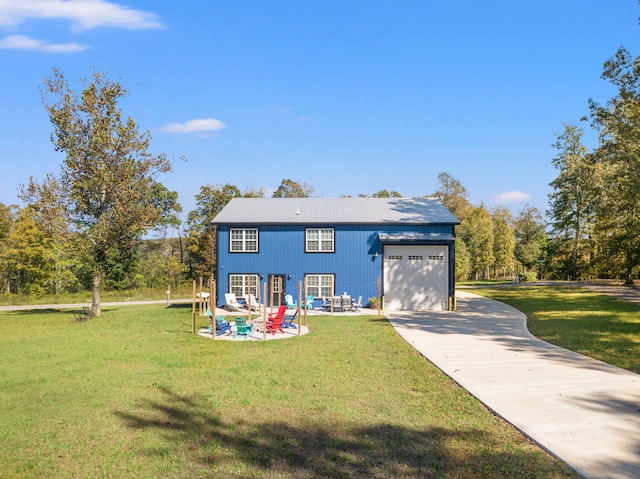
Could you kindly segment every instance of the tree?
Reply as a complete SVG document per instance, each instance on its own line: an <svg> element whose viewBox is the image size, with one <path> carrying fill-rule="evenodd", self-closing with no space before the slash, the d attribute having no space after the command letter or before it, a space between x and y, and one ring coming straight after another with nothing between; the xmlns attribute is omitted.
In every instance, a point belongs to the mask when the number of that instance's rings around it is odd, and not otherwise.
<svg viewBox="0 0 640 479"><path fill-rule="evenodd" d="M314 188L310 186L305 183L300 184L290 179L283 179L280 186L278 188L272 195L273 198L306 198L310 196L314 192Z"/></svg>
<svg viewBox="0 0 640 479"><path fill-rule="evenodd" d="M9 239L13 231L17 217L17 206L13 205L7 206L0 202L0 260L3 258L8 258ZM10 287L11 267L6 261L0 261L0 276L2 279L2 290L10 293Z"/></svg>
<svg viewBox="0 0 640 479"><path fill-rule="evenodd" d="M29 203L34 221L51 240L51 247L46 250L46 259L53 269L49 282L49 291L57 295L63 292L75 289L78 283L78 279L75 274L82 261L83 248L76 233L72 231L68 214L69 207L64 189L55 176L48 174L42 184L37 183L31 178L27 186L21 186L19 197Z"/></svg>
<svg viewBox="0 0 640 479"><path fill-rule="evenodd" d="M566 251L566 264L562 276L580 277L585 275L586 266L583 256L588 249L589 234L593 227L595 208L595 193L594 170L592 156L588 154L587 149L582 143L583 129L571 124L565 124L563 132L559 135L553 146L558 152L552 163L559 172L558 176L550 184L554 190L549 196L550 208L547 214L551 221L552 231L554 238L556 254Z"/></svg>
<svg viewBox="0 0 640 479"><path fill-rule="evenodd" d="M187 225L187 249L189 254L192 276L208 275L215 271L215 231L210 223L231 199L241 197L241 192L236 186L229 184L225 185L208 185L202 186L199 193L195 196L197 208L188 214Z"/></svg>
<svg viewBox="0 0 640 479"><path fill-rule="evenodd" d="M514 254L516 258L523 266L526 270L531 268L536 265L538 261L543 259L543 248L546 240L545 225L541 214L538 209L527 204L519 214L514 223L514 230L516 242L514 250Z"/></svg>
<svg viewBox="0 0 640 479"><path fill-rule="evenodd" d="M513 275L513 266L515 242L515 238L512 225L513 219L510 211L505 208L496 208L492 211L493 229L493 242L494 264L494 269L505 271L509 269Z"/></svg>
<svg viewBox="0 0 640 479"><path fill-rule="evenodd" d="M372 197L375 198L402 198L402 195L398 192L394 190L390 192L385 189L383 189L378 192L373 194Z"/></svg>
<svg viewBox="0 0 640 479"><path fill-rule="evenodd" d="M456 236L455 241L455 272L456 280L463 281L469 279L471 266L470 265L471 261L470 256L465 243L460 237L461 236Z"/></svg>
<svg viewBox="0 0 640 479"><path fill-rule="evenodd" d="M640 57L633 58L626 49L620 48L615 56L605 62L602 77L618 88L618 94L603 106L590 99L589 105L593 125L599 132L600 145L594 152L598 184L598 200L596 206L596 216L597 234L600 242L599 247L610 257L623 257L622 266L625 270L627 283L633 283L633 270L640 261L640 185L638 181L640 177Z"/></svg>
<svg viewBox="0 0 640 479"><path fill-rule="evenodd" d="M470 267L471 273L475 275L476 279L481 275L487 277L489 267L494 263L493 246L494 241L493 236L493 226L491 216L484 206L470 207L470 212L465 222L460 228L459 235L465 244L470 260Z"/></svg>
<svg viewBox="0 0 640 479"><path fill-rule="evenodd" d="M471 206L468 200L468 192L461 182L448 173L443 172L438 175L438 179L440 183L439 189L434 194L449 211L461 221L465 219Z"/></svg>
<svg viewBox="0 0 640 479"><path fill-rule="evenodd" d="M0 260L7 270L9 280L11 285L10 289L18 293L31 294L29 293L41 294L46 291L46 284L51 274L51 265L47 259L48 252L52 247L52 240L34 219L34 210L28 206L20 211L7 242L7 246L2 253Z"/></svg>
<svg viewBox="0 0 640 479"><path fill-rule="evenodd" d="M41 92L44 105L54 128L51 138L56 150L65 153L59 180L68 206L68 214L74 226L80 233L89 253L93 279L92 311L96 315L100 315L100 285L115 248L122 259L134 253L136 244L143 235L159 221L162 212L155 197L157 175L171 170L171 164L164 154L154 155L149 152L151 137L149 132L140 133L133 118L124 119L117 102L128 93L119 82L110 80L106 74L94 70L90 79L83 81L83 89L79 95L73 90L61 71L54 68L52 75L46 78Z"/></svg>

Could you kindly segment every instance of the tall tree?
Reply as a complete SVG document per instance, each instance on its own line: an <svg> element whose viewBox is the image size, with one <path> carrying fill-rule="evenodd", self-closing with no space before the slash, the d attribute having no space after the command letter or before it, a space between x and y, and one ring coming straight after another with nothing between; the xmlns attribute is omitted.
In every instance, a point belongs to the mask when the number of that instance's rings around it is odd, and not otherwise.
<svg viewBox="0 0 640 479"><path fill-rule="evenodd" d="M290 179L283 179L280 186L278 188L272 195L273 198L306 198L313 194L314 188L304 183L301 184Z"/></svg>
<svg viewBox="0 0 640 479"><path fill-rule="evenodd" d="M512 225L513 219L510 211L506 208L499 207L492 210L493 228L493 240L494 266L496 273L500 270L505 271L511 270L511 274L513 274L513 266L515 242L515 238Z"/></svg>
<svg viewBox="0 0 640 479"><path fill-rule="evenodd" d="M514 223L514 230L516 242L514 250L514 254L516 258L523 266L527 270L536 265L538 261L543 259L544 246L546 238L545 225L542 215L538 209L527 204L519 214Z"/></svg>
<svg viewBox="0 0 640 479"><path fill-rule="evenodd" d="M591 100L589 104L593 126L599 131L600 146L594 152L596 158L599 183L599 192L597 206L597 216L598 236L601 241L601 247L610 255L622 257L627 283L633 283L633 270L640 262L640 68L640 57L633 57L625 48L620 48L615 56L605 62L602 77L618 88L617 96L608 101L606 105L601 105Z"/></svg>
<svg viewBox="0 0 640 479"><path fill-rule="evenodd" d="M14 229L14 227L17 217L17 211L18 209L16 205L7 206L0 202L0 258L8 258L9 239ZM1 290L2 290L8 293L12 290L10 288L11 266L5 261L0 261L0 278L2 279Z"/></svg>
<svg viewBox="0 0 640 479"><path fill-rule="evenodd" d="M15 292L28 294L32 293L39 294L46 292L46 285L51 275L51 264L47 259L48 253L52 247L52 240L34 219L34 211L28 204L25 208L21 209L7 242L7 246L2 252L0 260L9 273L10 290Z"/></svg>
<svg viewBox="0 0 640 479"><path fill-rule="evenodd" d="M589 234L593 226L595 207L595 196L594 167L592 159L582 141L584 132L582 128L571 124L565 124L563 133L559 134L553 146L558 152L552 163L559 172L558 176L550 184L554 191L549 195L550 210L546 213L551 220L552 232L556 245L556 252L560 253L563 249L568 251L566 265L561 275L577 278L585 275L587 266L584 260L584 255L588 250ZM562 248L563 243L569 247Z"/></svg>
<svg viewBox="0 0 640 479"><path fill-rule="evenodd" d="M448 210L462 222L470 212L471 205L468 199L468 192L461 182L450 174L442 171L438 176L439 188L434 194Z"/></svg>
<svg viewBox="0 0 640 479"><path fill-rule="evenodd" d="M164 154L155 155L149 152L151 137L149 132L139 132L137 124L131 117L124 119L117 102L128 93L119 82L110 80L106 74L94 70L91 77L83 82L83 88L79 95L74 91L60 70L54 69L52 75L46 78L41 92L44 105L54 128L51 138L56 150L65 153L59 182L63 187L69 210L69 217L87 245L92 261L93 288L92 309L95 315L100 315L100 287L106 269L110 263L110 251L117 250L124 258L134 253L137 241L161 218L161 210L154 195L157 175L171 170L171 163Z"/></svg>
<svg viewBox="0 0 640 479"><path fill-rule="evenodd" d="M195 196L197 208L189 213L187 221L187 248L189 255L192 275L208 275L215 271L215 231L210 223L231 199L241 197L241 193L237 186L227 184L225 185L206 185L201 187L199 193Z"/></svg>
<svg viewBox="0 0 640 479"><path fill-rule="evenodd" d="M78 236L72 229L68 215L69 207L64 189L55 176L48 174L40 185L31 178L29 184L21 187L19 195L21 199L27 201L32 211L33 219L51 240L51 247L46 250L46 262L52 266L52 273L49 280L50 293L57 294L75 289L78 283L78 279L75 274L83 259L82 243L78 241Z"/></svg>
<svg viewBox="0 0 640 479"><path fill-rule="evenodd" d="M477 207L470 207L470 212L467 217L464 224L461 225L459 235L466 245L466 249L469 254L471 272L477 280L479 276L487 277L489 268L494 262L494 258L493 245L494 241L493 234L493 225L491 216L483 204Z"/></svg>

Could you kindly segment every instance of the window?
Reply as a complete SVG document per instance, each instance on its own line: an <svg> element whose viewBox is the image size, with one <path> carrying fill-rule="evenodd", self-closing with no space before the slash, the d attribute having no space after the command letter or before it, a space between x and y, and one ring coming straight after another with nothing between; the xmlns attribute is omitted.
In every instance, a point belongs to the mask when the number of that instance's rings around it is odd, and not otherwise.
<svg viewBox="0 0 640 479"><path fill-rule="evenodd" d="M442 255L431 255L429 256L429 260L436 261L444 261L444 255L440 254Z"/></svg>
<svg viewBox="0 0 640 479"><path fill-rule="evenodd" d="M424 259L422 255L409 255L408 258L409 261L423 261L423 259Z"/></svg>
<svg viewBox="0 0 640 479"><path fill-rule="evenodd" d="M254 296L258 297L258 291L259 279L258 275L234 274L229 275L229 292L234 293L236 297L241 298L245 295L250 294L254 294Z"/></svg>
<svg viewBox="0 0 640 479"><path fill-rule="evenodd" d="M306 231L306 252L334 252L334 228L308 228Z"/></svg>
<svg viewBox="0 0 640 479"><path fill-rule="evenodd" d="M258 252L258 230L254 228L252 229L230 229L230 252Z"/></svg>
<svg viewBox="0 0 640 479"><path fill-rule="evenodd" d="M388 261L396 261L403 260L403 256L401 255L388 255L387 258Z"/></svg>
<svg viewBox="0 0 640 479"><path fill-rule="evenodd" d="M310 274L305 276L306 280L307 294L319 298L323 296L330 297L332 292L332 286L334 282L334 276L330 274L322 275L312 275Z"/></svg>

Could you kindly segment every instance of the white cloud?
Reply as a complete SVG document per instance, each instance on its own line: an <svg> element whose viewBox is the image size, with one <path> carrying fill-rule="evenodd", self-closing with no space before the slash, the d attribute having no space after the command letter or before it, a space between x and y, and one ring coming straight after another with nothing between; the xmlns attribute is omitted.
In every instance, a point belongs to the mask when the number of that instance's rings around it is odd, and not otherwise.
<svg viewBox="0 0 640 479"><path fill-rule="evenodd" d="M511 192L506 192L495 196L494 199L495 203L502 204L507 204L514 203L525 202L531 199L531 195L518 191L509 191Z"/></svg>
<svg viewBox="0 0 640 479"><path fill-rule="evenodd" d="M197 119L185 122L186 123L171 123L161 127L162 131L170 133L190 133L221 130L227 126L224 123L218 120L210 118L211 119Z"/></svg>
<svg viewBox="0 0 640 479"><path fill-rule="evenodd" d="M88 47L75 43L55 44L35 39L22 35L11 35L0 40L0 49L12 49L35 50L50 53L58 53L75 52L84 50Z"/></svg>
<svg viewBox="0 0 640 479"><path fill-rule="evenodd" d="M129 29L141 29L162 28L163 26L156 14L134 9L104 0L0 0L0 26L17 26L29 19L65 19L71 21L74 29L79 30L85 30L101 26Z"/></svg>

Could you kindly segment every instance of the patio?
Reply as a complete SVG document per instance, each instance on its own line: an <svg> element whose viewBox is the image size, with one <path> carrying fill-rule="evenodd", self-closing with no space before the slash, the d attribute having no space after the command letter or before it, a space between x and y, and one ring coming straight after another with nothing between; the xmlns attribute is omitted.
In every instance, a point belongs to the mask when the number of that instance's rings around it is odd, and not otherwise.
<svg viewBox="0 0 640 479"><path fill-rule="evenodd" d="M265 336L262 329L251 332L248 337L233 337L236 330L235 325L234 318L242 318L247 319L248 315L248 311L233 312L220 308L216 308L215 316L224 316L226 320L230 322L232 326L232 331L215 337L216 340L224 340L245 341L249 340L258 341L263 341ZM301 324L299 334L298 329L290 328L283 328L284 334L280 333L271 334L267 332L266 336L266 340L285 339L304 335L309 333L308 327ZM343 316L377 315L377 309L362 308L356 311L335 312L332 314ZM246 324L255 324L254 328L262 326L263 316L263 306L260 304L260 313L253 312L251 316L253 318ZM306 311L308 316L322 316L331 315L330 311L315 309ZM208 327L200 327L197 334L205 338L212 339L212 334ZM200 324L208 322L208 317L203 315L198 317ZM293 323L298 327L298 320L297 316ZM302 315L303 320L304 310L300 310L298 314ZM293 315L295 310L289 310L287 313ZM267 312L271 313L271 308L267 308ZM278 310L273 307L273 314Z"/></svg>

